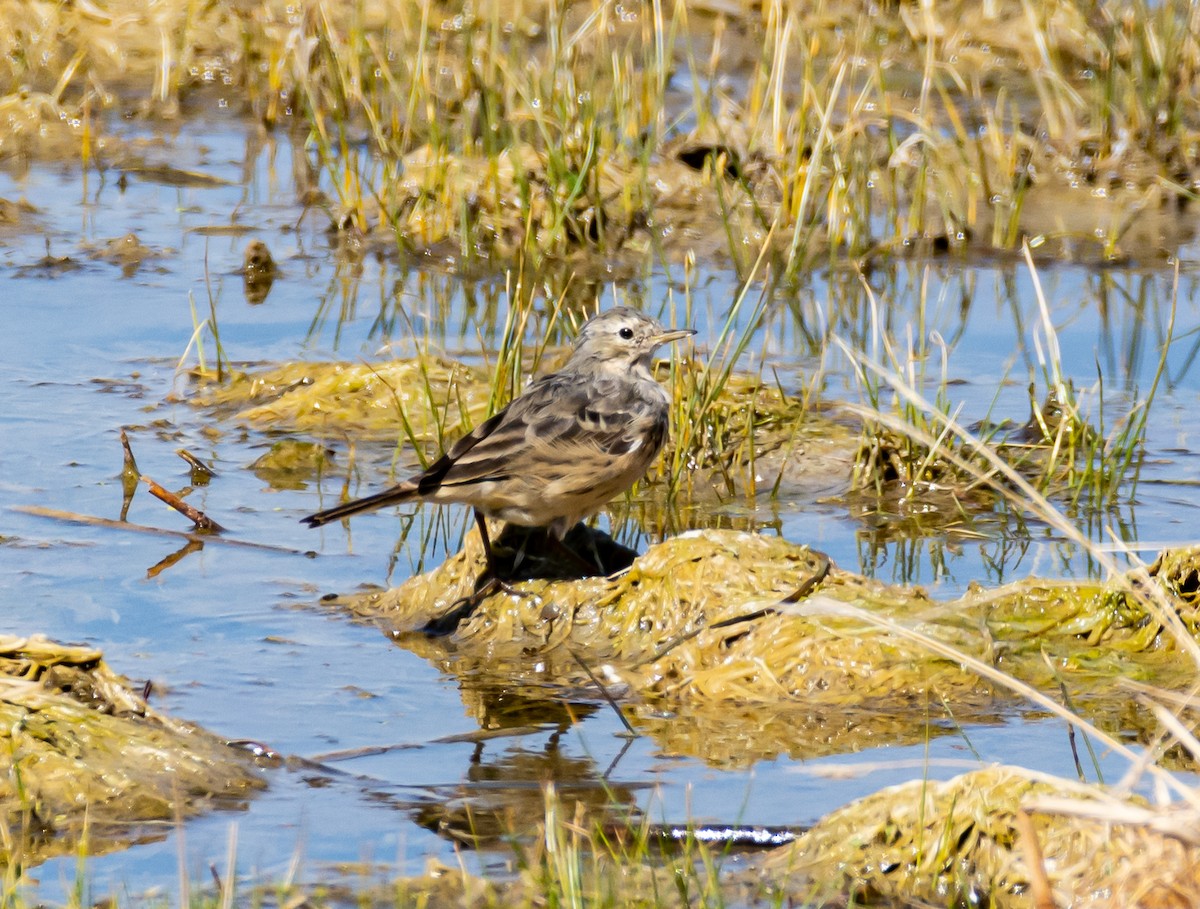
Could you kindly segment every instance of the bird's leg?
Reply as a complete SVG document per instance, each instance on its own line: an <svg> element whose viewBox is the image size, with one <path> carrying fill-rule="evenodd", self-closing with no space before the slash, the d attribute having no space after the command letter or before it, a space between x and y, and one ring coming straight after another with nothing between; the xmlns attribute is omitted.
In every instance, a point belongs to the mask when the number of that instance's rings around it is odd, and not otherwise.
<svg viewBox="0 0 1200 909"><path fill-rule="evenodd" d="M479 583L486 578L499 580L499 575L493 553L489 532L484 514L479 509L474 509L474 516L478 529L485 557L485 569L477 582L476 589L479 590Z"/></svg>
<svg viewBox="0 0 1200 909"><path fill-rule="evenodd" d="M518 593L500 578L494 555L485 517L480 510L475 509L474 513L485 557L485 567L476 580L472 593L454 601L446 613L426 623L422 630L427 634L442 635L455 631L460 624L469 617L483 600L500 590L512 593Z"/></svg>
<svg viewBox="0 0 1200 909"><path fill-rule="evenodd" d="M495 557L485 517L481 511L475 509L474 514L482 544L485 558L485 568L476 581L473 596L481 600L501 589L510 593L517 593L514 589L502 580Z"/></svg>
<svg viewBox="0 0 1200 909"><path fill-rule="evenodd" d="M474 595L481 600L500 590L513 595L523 595L520 591L516 590L501 577L499 567L496 561L485 517L477 508L474 513L485 555L485 569L480 575L476 582Z"/></svg>
<svg viewBox="0 0 1200 909"><path fill-rule="evenodd" d="M587 540L589 550L596 568L603 574L610 573L604 563L596 543L596 539L595 535L589 533Z"/></svg>

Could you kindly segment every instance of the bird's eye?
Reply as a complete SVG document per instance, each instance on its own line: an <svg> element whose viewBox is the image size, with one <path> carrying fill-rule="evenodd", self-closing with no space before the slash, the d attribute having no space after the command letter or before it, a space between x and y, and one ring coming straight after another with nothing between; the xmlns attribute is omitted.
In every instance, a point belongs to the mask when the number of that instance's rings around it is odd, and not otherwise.
<svg viewBox="0 0 1200 909"><path fill-rule="evenodd" d="M619 330L618 334L622 339L629 340L633 339L634 335L634 330L628 327L624 327Z"/></svg>

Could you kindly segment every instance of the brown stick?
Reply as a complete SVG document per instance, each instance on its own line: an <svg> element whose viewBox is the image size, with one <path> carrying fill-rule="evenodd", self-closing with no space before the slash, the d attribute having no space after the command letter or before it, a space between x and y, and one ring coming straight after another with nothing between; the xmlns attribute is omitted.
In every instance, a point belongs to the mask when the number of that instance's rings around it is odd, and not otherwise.
<svg viewBox="0 0 1200 909"><path fill-rule="evenodd" d="M139 474L136 463L126 431L122 428L120 431L120 439L123 449L123 474L127 475L131 475L136 478Z"/></svg>
<svg viewBox="0 0 1200 909"><path fill-rule="evenodd" d="M186 449L180 448L175 453L188 464L192 474L192 482L201 485L206 484L216 473L212 468Z"/></svg>
<svg viewBox="0 0 1200 909"><path fill-rule="evenodd" d="M313 556L313 552L251 541L241 540L192 532L177 531L39 506L20 505L11 507L13 511L64 522L192 540L203 543L212 543L296 555Z"/></svg>
<svg viewBox="0 0 1200 909"><path fill-rule="evenodd" d="M148 485L150 493L192 521L198 529L219 533L225 530L224 528L201 511L188 504L178 496L162 487L147 476L142 475L140 479Z"/></svg>

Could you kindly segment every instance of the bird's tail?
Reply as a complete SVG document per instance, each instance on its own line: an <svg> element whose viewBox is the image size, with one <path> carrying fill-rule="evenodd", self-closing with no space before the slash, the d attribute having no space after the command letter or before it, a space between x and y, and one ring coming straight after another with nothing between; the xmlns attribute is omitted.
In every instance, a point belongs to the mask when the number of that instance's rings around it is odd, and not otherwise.
<svg viewBox="0 0 1200 909"><path fill-rule="evenodd" d="M301 522L311 527L316 527L357 514L378 509L390 505L403 503L419 497L416 483L407 482L396 485L376 494L351 501L335 507L312 514L301 519Z"/></svg>

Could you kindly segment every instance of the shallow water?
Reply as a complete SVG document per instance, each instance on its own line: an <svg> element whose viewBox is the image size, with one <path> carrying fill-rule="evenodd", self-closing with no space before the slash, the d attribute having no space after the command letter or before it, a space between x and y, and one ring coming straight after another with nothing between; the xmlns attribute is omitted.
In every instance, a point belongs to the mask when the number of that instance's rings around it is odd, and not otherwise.
<svg viewBox="0 0 1200 909"><path fill-rule="evenodd" d="M343 775L300 769L272 771L269 788L243 813L217 813L162 832L161 839L87 862L94 896L175 889L180 860L194 881L209 881L209 863L223 867L231 827L237 826L239 873L281 877L299 852L302 877L322 877L333 863L369 860L416 872L428 856L450 857L451 844L420 825L421 810L467 790L538 806L535 782L553 778L595 791L602 778L656 819L802 825L856 796L917 776L950 777L969 761L1009 761L1071 776L1075 768L1064 726L1011 714L988 726L930 730L929 742L801 763L782 757L735 771L660 752L649 737L627 743L612 712L593 703L578 724L475 744L434 741L479 729L456 679L318 603L322 593L399 582L418 566L434 564L468 524L464 512L423 510L404 540L405 521L387 511L314 532L297 522L338 495L341 477L295 489L274 489L247 468L276 438L213 423L211 416L171 397L188 393L188 379L175 370L193 335L192 301L201 319L215 301L223 350L234 361L376 357L386 343L408 351L407 321L454 354L479 357L478 326L504 305L503 280L466 284L448 276L444 263L400 263L368 254L359 269L334 254L325 216L296 204L294 147L284 139L249 139L234 119L185 125L160 158L228 180L225 186L177 186L48 166L0 176L0 197L26 199L39 210L21 227L0 227L2 425L0 429L0 591L7 631L96 644L120 673L155 682L155 704L233 739L253 739L291 756L404 744L380 754L333 762ZM1027 269L1019 260L973 264L908 262L873 277L883 320L896 335L946 339L951 393L964 403L963 420L1028 417L1027 381L1038 372L1038 312ZM840 565L955 596L971 582L1086 573L1089 563L1071 546L1035 525L1028 540L1013 540L993 526L984 535L882 542L839 504L800 497L773 502L764 496L747 516L770 532L823 549ZM1054 265L1040 271L1067 374L1084 388L1103 375L1108 423L1152 380L1170 307L1172 272ZM1200 469L1192 415L1200 382L1192 358L1200 316L1194 269L1200 248L1182 248L1176 341L1152 419L1149 455L1134 502L1111 517L1116 535L1154 547L1194 539L1191 506ZM273 544L286 553L213 544L151 573L182 544L176 539L59 523L13 510L12 505L35 505L112 518L120 514L121 427L127 427L140 470L170 488L188 483L181 446L215 466L218 476L190 499L243 539ZM846 360L817 353L828 330L870 351L855 276L817 271L791 297L780 294L751 348L793 390L823 367L826 398L858 400ZM687 318L698 329L697 352L714 338L737 285L732 271L708 262L687 301L660 269L637 284L603 288L604 301L629 300ZM250 238L266 241L283 273L260 306L245 302L239 269ZM131 231L158 253L129 274L86 251ZM132 522L184 531L183 521L142 489L128 512ZM553 702L512 710L493 692L501 724L558 723L562 714ZM40 898L53 900L76 874L73 858L37 868ZM391 446L359 451L363 492L385 482ZM37 266L49 252L72 257L78 268ZM422 529L436 525L435 543L421 551ZM250 232L212 231L235 220ZM935 354L926 365L935 380L942 367ZM830 778L831 766L864 771ZM1103 760L1107 775L1120 774L1119 762Z"/></svg>

